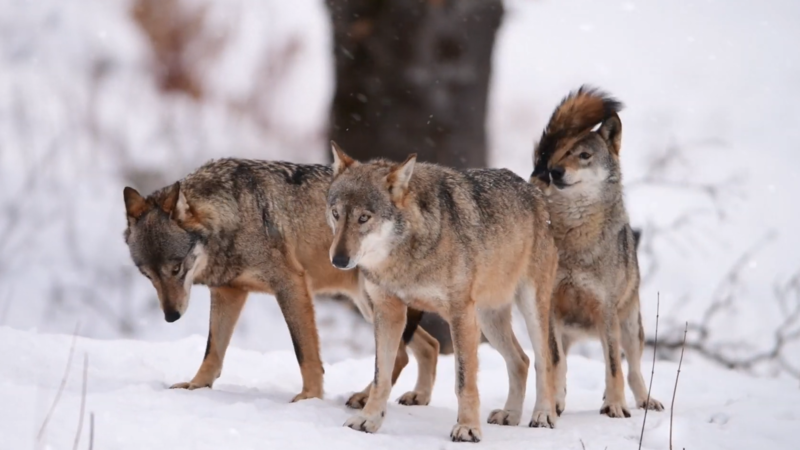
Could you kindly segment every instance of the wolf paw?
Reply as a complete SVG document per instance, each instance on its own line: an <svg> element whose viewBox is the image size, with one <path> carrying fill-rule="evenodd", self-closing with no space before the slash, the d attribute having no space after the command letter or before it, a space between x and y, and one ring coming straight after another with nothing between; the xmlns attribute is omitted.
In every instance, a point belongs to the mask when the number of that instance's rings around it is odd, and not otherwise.
<svg viewBox="0 0 800 450"><path fill-rule="evenodd" d="M293 403L303 400L314 398L319 398L319 399L323 398L321 393L317 393L306 391L305 390L295 396L291 401Z"/></svg>
<svg viewBox="0 0 800 450"><path fill-rule="evenodd" d="M367 402L369 398L369 394L362 392L356 392L346 401L346 406L352 409L363 409Z"/></svg>
<svg viewBox="0 0 800 450"><path fill-rule="evenodd" d="M627 407L624 403L614 403L604 402L599 414L604 414L612 418L627 418L632 417Z"/></svg>
<svg viewBox="0 0 800 450"><path fill-rule="evenodd" d="M398 400L399 404L410 406L415 405L428 405L430 401L430 394L424 394L419 392L413 391L409 391L401 396Z"/></svg>
<svg viewBox="0 0 800 450"><path fill-rule="evenodd" d="M382 412L379 416L368 417L360 413L354 415L347 420L344 425L345 426L358 431L369 433L375 433L380 427L385 413Z"/></svg>
<svg viewBox="0 0 800 450"><path fill-rule="evenodd" d="M454 442L468 442L477 443L481 441L482 435L481 431L479 427L473 427L465 425L456 424L451 432L451 440Z"/></svg>
<svg viewBox="0 0 800 450"><path fill-rule="evenodd" d="M498 409L491 412L489 416L487 421L489 424L493 424L511 426L516 426L519 424L521 417L521 411L513 411Z"/></svg>
<svg viewBox="0 0 800 450"><path fill-rule="evenodd" d="M557 416L560 417L565 409L565 401L562 399L557 399L556 402L555 408Z"/></svg>
<svg viewBox="0 0 800 450"><path fill-rule="evenodd" d="M170 389L182 389L193 390L201 388L211 388L213 383L198 383L193 381L191 382L183 382L174 384L170 386Z"/></svg>
<svg viewBox="0 0 800 450"><path fill-rule="evenodd" d="M542 410L534 410L533 416L531 422L529 423L529 427L536 428L555 428L557 417L554 412L549 410L544 409Z"/></svg>
<svg viewBox="0 0 800 450"><path fill-rule="evenodd" d="M650 397L649 402L646 399L638 403L638 408L642 409L646 409L658 411L663 411L664 407L662 403L655 399L651 398Z"/></svg>

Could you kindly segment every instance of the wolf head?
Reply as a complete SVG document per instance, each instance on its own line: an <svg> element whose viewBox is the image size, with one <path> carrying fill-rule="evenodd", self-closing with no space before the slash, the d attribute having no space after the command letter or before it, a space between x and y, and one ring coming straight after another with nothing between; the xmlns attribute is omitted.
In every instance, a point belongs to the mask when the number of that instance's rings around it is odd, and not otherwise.
<svg viewBox="0 0 800 450"><path fill-rule="evenodd" d="M410 155L405 162L398 164L382 160L361 164L346 155L336 144L332 142L333 158L333 181L328 192L326 218L333 231L334 236L330 251L331 262L337 268L347 270L359 266L366 268L374 267L386 259L402 233L400 224L412 174L415 166L416 154Z"/></svg>
<svg viewBox="0 0 800 450"><path fill-rule="evenodd" d="M620 179L619 155L621 139L621 122L617 113L623 108L621 103L599 90L584 86L566 97L556 109L535 148L534 157L534 170L531 176L531 181L547 192L552 185L561 195L592 195L602 192L602 187L609 183L619 183Z"/></svg>
<svg viewBox="0 0 800 450"><path fill-rule="evenodd" d="M128 226L125 232L125 238L132 258L139 271L151 281L156 290L166 321L173 322L180 318L188 306L189 295L194 279L205 267L206 257L200 233L185 228L185 223L190 209L180 187L180 182L168 188L157 192L145 199L134 188L126 187L123 192L127 214Z"/></svg>

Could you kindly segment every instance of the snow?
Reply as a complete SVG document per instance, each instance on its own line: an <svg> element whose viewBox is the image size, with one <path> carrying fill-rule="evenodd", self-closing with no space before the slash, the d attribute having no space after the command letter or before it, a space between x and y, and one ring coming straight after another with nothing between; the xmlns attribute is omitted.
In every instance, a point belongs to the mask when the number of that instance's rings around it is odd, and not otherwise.
<svg viewBox="0 0 800 450"><path fill-rule="evenodd" d="M348 396L368 381L374 367L371 358L348 359L325 365L325 399L288 403L301 387L299 371L291 351L259 352L230 348L223 373L212 390L168 390L170 384L190 378L201 361L206 338L196 336L162 343L78 338L66 387L45 432L41 448L57 449L72 448L80 411L83 356L88 356L86 411L81 448L87 448L89 413L95 413L95 449L150 449L365 448L451 448L471 445L449 443L449 433L456 417L453 356L440 358L437 381L430 406L406 407L391 402L383 427L371 436L341 426L352 412L343 405ZM768 448L776 450L795 448L797 428L800 424L800 392L794 383L780 380L762 380L692 362L684 362L675 407L673 440L676 448L720 449L731 448ZM67 363L72 337L21 331L0 327L0 357L13 363L0 365L0 449L34 448L36 436L55 395ZM637 448L644 411L634 410L631 419L612 419L598 414L604 385L602 363L579 356L569 356L567 409L554 430L483 425L484 438L481 447L504 449L580 449L582 440L588 450ZM481 417L504 404L507 386L504 361L490 346L480 346L480 373ZM669 412L648 412L643 449L668 449ZM669 404L677 365L671 362L657 362L651 395ZM413 387L416 368L413 359L393 390L393 399ZM532 414L534 378L531 370L524 418Z"/></svg>
<svg viewBox="0 0 800 450"><path fill-rule="evenodd" d="M322 0L185 0L187 8L207 7L210 32L227 40L217 59L203 62L202 76L209 100L202 104L159 92L152 73L148 42L129 15L130 1L78 0L0 1L0 326L0 355L0 450L35 447L35 435L60 381L76 321L82 325L67 389L48 429L45 448L69 448L77 423L82 355L89 354L88 410L97 414L97 448L301 448L322 446L432 448L453 447L446 439L455 418L452 357L442 357L432 407L392 407L379 435L365 436L340 427L350 413L342 406L348 394L363 387L372 372L373 330L344 303L317 301L316 311L326 375L327 400L286 404L301 386L286 325L272 296L251 295L233 338L224 373L213 391L173 392L164 387L193 376L205 346L209 309L208 289L195 287L187 314L175 324L164 324L153 288L133 267L120 235L125 225L120 192L129 183L146 191L179 178L208 158L232 156L320 163L325 159L328 109L333 86L330 27ZM730 355L751 354L769 346L775 328L785 315L774 300L774 286L800 270L797 199L800 131L800 53L799 2L792 0L749 1L509 0L494 51L489 109L490 165L529 175L533 143L559 99L584 82L599 85L624 101L622 157L629 214L653 249L639 256L645 277L641 295L646 333L653 336L656 296L661 293L661 330L682 330L684 321L697 322L714 297L733 291L735 306L711 324L711 345ZM797 383L769 363L756 368L762 379L723 370L688 351L676 404L675 448L793 448L800 412ZM484 447L576 449L635 448L643 414L619 421L598 416L604 371L596 343L577 347L570 357L568 409L555 431L484 426ZM481 348L482 416L503 403L506 385L505 367L492 349ZM648 414L645 448L668 448L667 413ZM671 396L675 362L659 361L653 394L667 405ZM659 172L660 187L641 182L643 175L672 147L682 151ZM720 288L720 282L738 257L755 245L757 250L746 260L736 286ZM716 199L690 186L728 181ZM395 398L412 386L414 359L393 394ZM800 344L786 349L787 360L800 368ZM688 226L656 234L690 211ZM243 115L229 106L250 102L251 114Z"/></svg>

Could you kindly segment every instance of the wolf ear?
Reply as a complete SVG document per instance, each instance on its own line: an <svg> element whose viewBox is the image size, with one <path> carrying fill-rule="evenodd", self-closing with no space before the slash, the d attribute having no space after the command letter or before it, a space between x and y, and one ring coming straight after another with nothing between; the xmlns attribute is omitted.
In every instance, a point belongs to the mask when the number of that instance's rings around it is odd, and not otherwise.
<svg viewBox="0 0 800 450"><path fill-rule="evenodd" d="M597 131L598 134L605 140L611 151L615 156L619 155L621 143L621 131L622 125L619 116L615 113L603 122Z"/></svg>
<svg viewBox="0 0 800 450"><path fill-rule="evenodd" d="M127 216L129 220L129 223L138 219L150 209L145 198L140 195L136 190L130 187L124 187L123 193Z"/></svg>
<svg viewBox="0 0 800 450"><path fill-rule="evenodd" d="M160 206L163 211L170 215L170 218L177 221L181 221L185 220L189 209L189 205L182 189L181 190L180 182L176 182L170 189L167 195L161 203Z"/></svg>
<svg viewBox="0 0 800 450"><path fill-rule="evenodd" d="M331 141L332 152L333 156L333 166L332 164L334 178L338 177L342 173L349 167L358 163L353 159L345 154L338 144L333 141Z"/></svg>
<svg viewBox="0 0 800 450"><path fill-rule="evenodd" d="M163 211L170 215L175 211L180 195L180 182L177 182L170 187L168 192L159 205Z"/></svg>
<svg viewBox="0 0 800 450"><path fill-rule="evenodd" d="M408 191L409 183L412 176L417 156L416 153L408 156L404 162L398 165L394 166L386 178L387 186L392 200L396 203L400 203L405 197Z"/></svg>

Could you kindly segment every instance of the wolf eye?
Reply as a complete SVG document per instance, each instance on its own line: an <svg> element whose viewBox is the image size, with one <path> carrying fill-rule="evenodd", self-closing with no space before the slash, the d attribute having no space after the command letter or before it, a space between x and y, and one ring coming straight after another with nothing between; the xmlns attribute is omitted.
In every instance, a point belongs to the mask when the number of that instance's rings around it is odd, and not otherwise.
<svg viewBox="0 0 800 450"><path fill-rule="evenodd" d="M363 224L367 222L370 218L370 216L366 214L363 214L359 217L358 222L359 224Z"/></svg>
<svg viewBox="0 0 800 450"><path fill-rule="evenodd" d="M171 270L171 272L173 276L177 276L180 272L182 268L182 264L176 264Z"/></svg>
<svg viewBox="0 0 800 450"><path fill-rule="evenodd" d="M336 209L332 209L331 212L332 215L335 220L338 220L339 218L339 214L337 210Z"/></svg>
<svg viewBox="0 0 800 450"><path fill-rule="evenodd" d="M582 152L579 156L581 160L586 160L590 159L592 155L586 152Z"/></svg>

